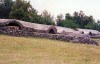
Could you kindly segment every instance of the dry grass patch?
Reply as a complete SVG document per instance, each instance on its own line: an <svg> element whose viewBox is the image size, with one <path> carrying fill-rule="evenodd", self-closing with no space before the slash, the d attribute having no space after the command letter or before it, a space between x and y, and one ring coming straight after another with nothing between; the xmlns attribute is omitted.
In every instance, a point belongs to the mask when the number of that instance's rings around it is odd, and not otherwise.
<svg viewBox="0 0 100 64"><path fill-rule="evenodd" d="M53 40L46 39L34 38L29 38L19 37L15 37L0 35L0 64L100 64L100 46L91 45L83 44L77 44L65 42Z"/></svg>

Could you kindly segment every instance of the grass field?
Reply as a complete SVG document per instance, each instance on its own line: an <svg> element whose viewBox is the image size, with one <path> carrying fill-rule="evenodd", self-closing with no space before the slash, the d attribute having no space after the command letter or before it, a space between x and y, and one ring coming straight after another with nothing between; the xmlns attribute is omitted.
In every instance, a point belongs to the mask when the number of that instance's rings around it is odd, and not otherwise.
<svg viewBox="0 0 100 64"><path fill-rule="evenodd" d="M65 42L53 40L46 39L34 38L30 38L18 37L14 37L2 35L0 35L0 64L100 64L100 46L91 45L83 44L77 44Z"/></svg>

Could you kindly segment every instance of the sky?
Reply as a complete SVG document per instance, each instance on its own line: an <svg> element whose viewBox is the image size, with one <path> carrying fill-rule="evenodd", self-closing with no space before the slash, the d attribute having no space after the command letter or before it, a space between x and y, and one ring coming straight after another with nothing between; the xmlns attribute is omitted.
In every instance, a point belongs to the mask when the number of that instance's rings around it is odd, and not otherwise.
<svg viewBox="0 0 100 64"><path fill-rule="evenodd" d="M100 7L99 9L100 4L100 0L29 0L34 8L39 12L39 14L43 12L43 10L47 10L50 14L51 12L51 15L55 15L53 16L55 17L60 14L66 15L64 14L68 13L73 14L74 11L78 11L79 13L80 10L84 11L85 14L89 16L90 15L92 15L96 20L99 19L100 19Z"/></svg>

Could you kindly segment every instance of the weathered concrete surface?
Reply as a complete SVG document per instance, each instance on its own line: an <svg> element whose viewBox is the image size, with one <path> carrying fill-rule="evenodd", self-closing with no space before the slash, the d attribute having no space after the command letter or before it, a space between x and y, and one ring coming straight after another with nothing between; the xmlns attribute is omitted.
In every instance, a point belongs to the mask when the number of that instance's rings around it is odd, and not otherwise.
<svg viewBox="0 0 100 64"><path fill-rule="evenodd" d="M56 34L42 33L38 33L34 31L34 30L29 28L25 28L20 30L15 27L1 27L0 30L0 34L11 35L12 36L16 36L21 37L19 36L28 37L35 37L46 38L55 40L59 40L69 42L77 43L90 44L97 45L98 46L99 45L98 42L97 42L93 40L88 37L83 36L79 36L67 35Z"/></svg>

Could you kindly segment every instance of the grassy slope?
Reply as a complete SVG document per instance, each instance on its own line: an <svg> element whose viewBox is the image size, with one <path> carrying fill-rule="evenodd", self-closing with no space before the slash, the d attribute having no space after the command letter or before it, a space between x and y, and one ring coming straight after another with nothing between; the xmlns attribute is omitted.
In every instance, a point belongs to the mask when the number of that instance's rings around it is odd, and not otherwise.
<svg viewBox="0 0 100 64"><path fill-rule="evenodd" d="M100 46L91 45L81 44L68 43L66 42L58 41L46 39L34 38L27 38L19 37L15 37L0 35L0 64L100 64Z"/></svg>

